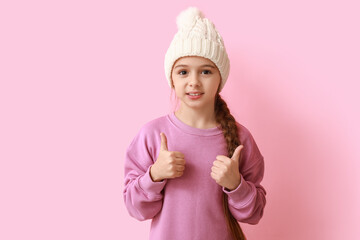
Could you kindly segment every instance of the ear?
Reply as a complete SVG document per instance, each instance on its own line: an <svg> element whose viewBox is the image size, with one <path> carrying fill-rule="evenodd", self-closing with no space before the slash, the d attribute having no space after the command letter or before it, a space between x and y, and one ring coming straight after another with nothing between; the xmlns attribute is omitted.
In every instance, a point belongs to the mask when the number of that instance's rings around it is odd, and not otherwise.
<svg viewBox="0 0 360 240"><path fill-rule="evenodd" d="M216 93L219 94L220 92L220 87L222 83L222 78L220 74L220 82Z"/></svg>
<svg viewBox="0 0 360 240"><path fill-rule="evenodd" d="M173 78L172 79L173 70L171 70L170 79L171 85L174 90L175 88Z"/></svg>

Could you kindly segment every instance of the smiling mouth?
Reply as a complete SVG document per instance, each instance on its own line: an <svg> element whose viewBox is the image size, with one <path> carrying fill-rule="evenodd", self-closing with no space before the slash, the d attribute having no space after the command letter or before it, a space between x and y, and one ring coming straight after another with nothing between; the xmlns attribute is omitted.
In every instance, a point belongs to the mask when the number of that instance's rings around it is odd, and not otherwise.
<svg viewBox="0 0 360 240"><path fill-rule="evenodd" d="M193 96L198 96L203 94L205 93L186 93L186 95Z"/></svg>

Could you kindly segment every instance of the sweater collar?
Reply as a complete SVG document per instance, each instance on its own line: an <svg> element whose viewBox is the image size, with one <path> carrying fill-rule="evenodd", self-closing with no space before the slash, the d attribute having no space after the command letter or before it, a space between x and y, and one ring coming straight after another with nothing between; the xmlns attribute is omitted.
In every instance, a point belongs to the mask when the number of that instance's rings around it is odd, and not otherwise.
<svg viewBox="0 0 360 240"><path fill-rule="evenodd" d="M178 128L184 132L192 135L205 136L210 136L222 134L222 129L219 127L210 128L206 129L196 128L186 124L176 117L175 112L172 112L168 114L168 120L172 123Z"/></svg>

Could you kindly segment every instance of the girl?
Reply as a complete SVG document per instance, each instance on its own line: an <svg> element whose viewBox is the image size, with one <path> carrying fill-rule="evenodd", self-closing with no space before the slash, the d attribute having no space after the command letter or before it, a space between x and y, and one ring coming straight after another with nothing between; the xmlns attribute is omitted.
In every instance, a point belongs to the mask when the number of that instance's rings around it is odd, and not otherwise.
<svg viewBox="0 0 360 240"><path fill-rule="evenodd" d="M226 104L219 94L227 80L230 66L223 40L215 28L214 24L207 19L200 10L191 6L177 17L178 32L175 36L165 56L165 72L169 85L180 101L180 107L175 111L146 123L140 130L128 147L125 155L124 174L125 178L124 201L130 215L140 221L151 219L150 239L159 240L177 240L200 239L213 240L228 239L246 239L237 221L256 225L263 215L266 199L266 190L260 185L264 172L264 159L248 129L234 120Z"/></svg>

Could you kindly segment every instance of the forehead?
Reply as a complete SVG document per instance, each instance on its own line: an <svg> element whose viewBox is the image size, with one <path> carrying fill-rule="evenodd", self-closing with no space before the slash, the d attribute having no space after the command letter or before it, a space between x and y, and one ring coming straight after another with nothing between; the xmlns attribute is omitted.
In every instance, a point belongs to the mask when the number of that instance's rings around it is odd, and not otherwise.
<svg viewBox="0 0 360 240"><path fill-rule="evenodd" d="M190 65L195 67L200 66L205 64L209 64L210 65L215 66L215 65L212 61L207 58L202 57L198 56L186 56L178 59L177 60L174 65L174 67L178 65Z"/></svg>

